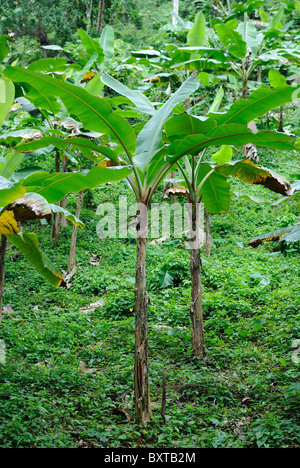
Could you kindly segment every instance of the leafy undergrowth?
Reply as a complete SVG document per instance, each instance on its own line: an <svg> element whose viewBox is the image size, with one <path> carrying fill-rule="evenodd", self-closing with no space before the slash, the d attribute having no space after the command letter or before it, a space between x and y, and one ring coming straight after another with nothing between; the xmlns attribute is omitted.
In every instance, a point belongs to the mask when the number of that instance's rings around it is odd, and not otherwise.
<svg viewBox="0 0 300 468"><path fill-rule="evenodd" d="M131 196L125 183L97 189L85 202L82 218L89 228L79 233L77 255L78 270L70 290L52 288L12 249L8 252L4 303L12 306L2 321L0 337L6 344L6 362L0 366L0 447L107 447L254 448L299 447L299 366L295 342L300 339L299 310L299 246L279 248L274 245L262 246L254 250L246 245L251 238L278 227L282 220L282 207L271 208L270 203L280 197L258 187L247 188L248 193L265 198L265 204L254 204L245 200L233 198L231 214L211 217L213 242L211 258L203 257L203 298L207 359L199 360L192 358L189 313L190 288L189 255L181 243L148 244L149 330L150 371L153 418L144 429L134 425L133 386L134 344L134 319L133 315L135 260L135 240L98 240L96 233L96 204L109 200L116 203L120 192ZM66 268L71 230L69 225L62 234L59 244L49 244L50 228L40 228L43 248L62 270ZM166 373L167 397L165 425L161 418L162 371ZM172 280L167 285L161 282L162 274L168 272ZM76 200L71 196L68 209L74 210ZM297 214L292 206L288 218ZM244 186L236 182L236 189L245 190ZM97 307L88 307L101 299Z"/></svg>

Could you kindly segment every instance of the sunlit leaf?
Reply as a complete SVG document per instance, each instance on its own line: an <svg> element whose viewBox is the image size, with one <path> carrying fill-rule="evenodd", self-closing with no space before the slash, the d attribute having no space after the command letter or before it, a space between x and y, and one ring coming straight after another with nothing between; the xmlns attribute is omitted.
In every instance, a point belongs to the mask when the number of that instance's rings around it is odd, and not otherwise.
<svg viewBox="0 0 300 468"><path fill-rule="evenodd" d="M212 161L213 161L219 164L229 162L232 160L233 151L232 147L227 145L222 145L220 151L212 155Z"/></svg>
<svg viewBox="0 0 300 468"><path fill-rule="evenodd" d="M17 199L22 197L26 192L26 189L21 185L17 183L15 183L1 176L0 177L0 207L4 207L11 203Z"/></svg>

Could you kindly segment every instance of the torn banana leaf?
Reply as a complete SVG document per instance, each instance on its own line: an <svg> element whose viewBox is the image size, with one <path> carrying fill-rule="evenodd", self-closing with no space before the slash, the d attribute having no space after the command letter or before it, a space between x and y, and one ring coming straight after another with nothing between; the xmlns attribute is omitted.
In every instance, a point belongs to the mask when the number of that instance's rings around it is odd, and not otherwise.
<svg viewBox="0 0 300 468"><path fill-rule="evenodd" d="M258 247L260 245L265 242L277 241L284 240L283 237L287 234L291 233L295 227L296 226L289 226L287 227L278 229L257 237L251 240L250 239L249 245L254 248Z"/></svg>
<svg viewBox="0 0 300 468"><path fill-rule="evenodd" d="M230 176L235 177L244 182L255 185L262 185L274 192L289 196L294 193L294 189L288 181L280 175L266 168L257 165L252 161L248 159L246 159L231 163L223 164L216 167L216 171L228 177Z"/></svg>
<svg viewBox="0 0 300 468"><path fill-rule="evenodd" d="M32 193L28 192L23 197L16 200L12 203L6 206L5 210L9 210L13 211L15 218L17 222L23 222L31 220L40 219L47 219L49 222L52 218L52 212L51 207L45 198L40 195L36 193Z"/></svg>
<svg viewBox="0 0 300 468"><path fill-rule="evenodd" d="M31 192L25 194L22 198L18 199L9 205L5 207L5 212L12 211L14 215L16 221L21 223L26 221L39 219L42 220L47 220L47 222L51 221L54 213L60 213L68 220L74 224L84 229L85 227L84 223L81 221L74 215L66 209L54 204L49 204L47 200L44 197L37 193L29 193Z"/></svg>

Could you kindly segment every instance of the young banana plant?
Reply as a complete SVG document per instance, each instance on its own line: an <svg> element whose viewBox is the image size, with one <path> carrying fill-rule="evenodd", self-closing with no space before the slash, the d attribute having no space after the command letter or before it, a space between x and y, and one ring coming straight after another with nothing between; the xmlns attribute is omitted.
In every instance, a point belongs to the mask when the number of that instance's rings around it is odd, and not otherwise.
<svg viewBox="0 0 300 468"><path fill-rule="evenodd" d="M101 154L118 166L131 166L133 172L126 177L135 194L140 214L137 225L137 250L135 300L136 333L135 360L135 399L136 421L144 425L151 417L149 384L148 333L146 274L146 257L147 223L145 223L144 208L148 208L156 189L177 162L186 156L193 158L208 147L230 144L240 146L250 142L269 148L290 150L294 149L291 138L285 135L262 131L255 134L245 126L253 119L261 116L279 103L291 102L294 89L285 86L280 92L268 89L256 93L248 101L238 102L225 113L219 114L212 114L204 118L196 118L187 114L173 115L173 108L183 102L199 88L199 78L192 76L187 80L182 85L160 109L153 113L153 105L150 113L151 117L136 136L134 129L121 115L113 110L109 101L92 96L85 90L51 77L18 67L7 67L5 73L12 80L24 86L29 83L43 96L54 96L61 99L69 112L77 117L86 129L106 134L110 140L110 145L99 144L78 138L56 139L52 137L43 138L31 143L19 143L12 150L19 152L26 152L52 144L59 147L72 144L83 151L86 156ZM232 164L211 166L202 164L198 171L201 175L200 184L195 181L189 193L196 198L200 196L209 205L216 203L207 181L219 178L225 185L228 176L235 174L246 180L249 176L249 167L253 167L255 178L252 173L253 183L271 184L271 173L258 168L246 161L241 161L240 165ZM136 94L128 98L137 106L140 101L141 96ZM285 193L289 190L279 181L277 189ZM117 84L105 75L105 82L113 87ZM166 130L166 140L163 136L164 125ZM142 103L145 110L146 97Z"/></svg>

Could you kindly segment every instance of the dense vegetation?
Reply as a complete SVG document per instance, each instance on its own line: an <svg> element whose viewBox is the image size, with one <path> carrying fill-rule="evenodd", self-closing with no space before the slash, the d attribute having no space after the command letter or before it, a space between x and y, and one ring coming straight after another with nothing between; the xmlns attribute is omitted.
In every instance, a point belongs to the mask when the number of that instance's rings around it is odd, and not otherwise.
<svg viewBox="0 0 300 468"><path fill-rule="evenodd" d="M147 242L147 275L149 330L149 370L152 419L145 425L135 425L134 377L135 355L135 298L136 238L100 240L95 229L100 218L96 208L102 203L112 202L118 212L120 195L126 195L129 203L137 200L127 180L113 181L85 190L80 219L87 228L78 230L76 254L77 271L66 288L56 288L47 282L21 253L10 233L6 236L13 241L6 251L3 316L0 335L6 347L6 358L0 365L0 448L120 447L239 448L299 448L300 433L299 426L299 234L283 239L299 223L299 150L274 146L260 147L257 139L258 168L268 168L289 180L297 190L281 204L282 195L249 180L247 185L234 174L226 193L216 199L222 208L230 199L230 210L210 210L211 256L201 249L203 309L206 357L195 356L191 340L191 319L189 309L192 291L189 251L181 238ZM1 34L15 33L15 42L7 41L11 53L3 58L3 74L14 81L17 100L1 130L1 202L6 196L7 188L16 189L34 168L53 174L56 154L69 156L69 172L90 170L95 160L103 164L105 159L87 159L79 150L43 145L43 138L52 134L47 125L59 101L44 102L31 91L39 88L38 73L60 82L88 88L91 95L109 99L139 135L147 116L116 90L122 82L128 90L138 90L149 98L146 103L166 103L193 72L200 78L200 86L189 101L185 96L184 107L178 104L169 122L181 115L206 116L220 88L224 89L221 107L226 110L247 91L250 95L261 86L282 86L282 94L299 76L299 4L292 2L248 2L245 7L232 5L230 11L219 2L180 2L180 15L175 26L171 21L172 1L155 1L150 10L145 1L104 1L103 24L115 28L114 55L110 55L108 45L104 61L88 50L86 36L76 31L81 28L97 41L96 23L98 2L94 2L94 10L86 10L86 2L62 0L51 3L51 12L47 1L31 2L32 10L24 19L24 9L29 2L1 2ZM229 40L222 41L221 26L237 19L245 25L246 9L249 21L257 20L270 26L258 26L266 37L263 50L255 52L256 65L245 81L245 57L239 56ZM53 224L32 220L24 223L27 232L34 231L38 236L41 249L60 270L67 271L73 224L69 222L53 240ZM289 135L300 135L300 108L287 98L285 103L273 107L255 122L259 130L281 131L282 143L290 144ZM223 147L225 162L209 147L205 157L232 166L244 156L243 142L237 141ZM195 56L177 49L188 44L192 47L223 49L227 73L217 57ZM211 31L205 43L195 45L191 33L202 10ZM76 212L78 198L67 186L69 215ZM32 74L33 89L15 75L21 72L18 64ZM78 116L66 106L55 111L56 120ZM265 234L273 240L252 248L248 242ZM164 192L164 184L159 184L151 202L161 204ZM13 168L22 171L16 180L9 164L19 155L18 146L23 157ZM34 25L48 32L44 41L32 30ZM242 29L230 28L240 48ZM42 132L36 142L27 136L31 129ZM94 80L107 71L105 88ZM66 141L69 134L61 125L59 138ZM66 60L74 66L69 68L64 63L50 62L53 58ZM174 147L170 126L163 129ZM48 60L45 69L36 65L41 58ZM208 196L203 185L201 193L205 204ZM185 185L178 174L175 184ZM81 135L90 130L82 126ZM255 42L249 25L251 43Z"/></svg>

